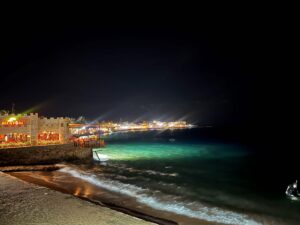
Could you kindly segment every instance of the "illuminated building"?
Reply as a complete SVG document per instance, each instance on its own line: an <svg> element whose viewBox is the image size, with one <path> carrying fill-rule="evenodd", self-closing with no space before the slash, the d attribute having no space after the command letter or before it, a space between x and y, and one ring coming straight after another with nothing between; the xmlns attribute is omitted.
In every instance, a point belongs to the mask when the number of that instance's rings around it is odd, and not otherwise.
<svg viewBox="0 0 300 225"><path fill-rule="evenodd" d="M184 121L164 122L158 121L154 121L150 122L144 121L140 123L136 123L128 122L116 123L111 121L109 122L105 122L103 121L98 123L92 124L69 124L70 132L72 134L76 136L82 135L103 134L103 135L111 133L115 131L142 131L160 129L174 129L189 128L193 125L188 124Z"/></svg>
<svg viewBox="0 0 300 225"><path fill-rule="evenodd" d="M73 123L68 125L70 133L73 135L86 135L98 133L101 131L100 125L96 124L77 124Z"/></svg>
<svg viewBox="0 0 300 225"><path fill-rule="evenodd" d="M18 115L12 114L0 115L0 147L11 147L26 146L39 145L58 144L62 144L68 142L69 134L69 130L68 125L70 119L61 117L56 118L52 118L39 117L37 113L29 113L31 114Z"/></svg>

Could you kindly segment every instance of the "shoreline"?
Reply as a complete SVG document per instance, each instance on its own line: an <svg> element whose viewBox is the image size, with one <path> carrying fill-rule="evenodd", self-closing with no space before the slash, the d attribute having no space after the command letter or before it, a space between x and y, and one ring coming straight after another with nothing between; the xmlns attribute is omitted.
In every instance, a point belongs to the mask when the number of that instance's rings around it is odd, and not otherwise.
<svg viewBox="0 0 300 225"><path fill-rule="evenodd" d="M53 181L51 173L62 173L58 171L26 171L22 172L8 172L9 175L29 183L44 187L70 195L92 203L97 205L121 212L156 224L167 225L183 225L187 224L194 225L200 224L207 225L215 225L219 223L187 217L169 212L159 210L146 206L146 205L141 208L138 206L130 199L121 194L115 193L105 189L100 188L97 186L91 187L94 186L85 181L78 182L78 178L70 177L66 180L68 180L65 184L57 183L55 177Z"/></svg>
<svg viewBox="0 0 300 225"><path fill-rule="evenodd" d="M170 225L174 224L185 225L187 224L192 225L200 224L207 225L226 224L221 222L190 217L187 215L179 214L161 209L154 208L146 204L141 204L133 198L113 191L108 191L110 189L102 188L89 182L73 176L70 176L66 173L56 170L54 171L39 171L9 172L8 174L26 182L32 183L44 187L71 195L94 204L131 215L132 216L141 218L147 221L155 222L157 224L163 224ZM253 218L253 224L268 224L264 221L268 221L273 224L290 224L285 221L278 218L269 217L268 215L260 216L259 214L248 212L246 219L250 219L250 223ZM232 223L235 224L243 224L239 221Z"/></svg>
<svg viewBox="0 0 300 225"><path fill-rule="evenodd" d="M89 202L97 207L110 209L116 212L123 213L129 216L140 219L143 221L153 224L170 225L183 225L187 224L194 225L200 224L207 225L215 225L221 223L204 220L196 219L158 210L153 210L152 208L142 207L142 208L134 206L130 200L122 197L123 196L113 192L112 195L106 195L107 190L100 188L94 189L90 186L85 186L87 182L83 181L78 184L78 178L65 177L64 180L67 179L67 182L57 182L56 180L62 172L58 170L43 170L37 169L34 171L27 170L22 172L20 171L10 172L4 173L0 172L0 182L1 180L1 174L5 174L5 175L31 185L60 193L73 197L82 201ZM63 200L61 205L68 207L68 203ZM262 220L257 217L258 221L262 222ZM275 222L272 224L278 224L273 220L269 220ZM0 205L0 215L1 213L1 203ZM133 223L124 223L128 225ZM0 190L0 198L2 194ZM141 225L144 223L138 223ZM2 225L1 221L0 225Z"/></svg>
<svg viewBox="0 0 300 225"><path fill-rule="evenodd" d="M90 199L86 197L80 196L76 196L69 192L63 189L58 188L54 186L47 186L39 184L31 180L23 179L17 176L14 176L14 172L22 172L20 171L30 172L30 170L21 170L20 168L17 170L12 170L9 172L0 172L0 179L7 179L10 184L15 185L16 181L24 183L29 186L33 185L40 190L40 188L58 193L63 195L67 195L76 199L79 201L87 202L94 205L100 210L101 208L105 208L112 211L116 213L120 213L132 218L137 218L135 219L142 220L137 223L125 223L128 224L145 224L173 225L177 225L178 223L173 221L161 218L154 216L138 211L131 209L106 201L98 201ZM48 167L46 170L38 168L34 171L47 171ZM54 169L56 167L51 167L51 170L56 170L60 168ZM34 189L34 187L25 187L28 189ZM103 223L106 224L111 224L109 223ZM13 224L12 222L8 224ZM0 193L0 195L4 193ZM66 203L65 201L63 205ZM5 216L5 212L4 214L3 216ZM1 207L0 210L1 213ZM65 222L62 223L65 224Z"/></svg>

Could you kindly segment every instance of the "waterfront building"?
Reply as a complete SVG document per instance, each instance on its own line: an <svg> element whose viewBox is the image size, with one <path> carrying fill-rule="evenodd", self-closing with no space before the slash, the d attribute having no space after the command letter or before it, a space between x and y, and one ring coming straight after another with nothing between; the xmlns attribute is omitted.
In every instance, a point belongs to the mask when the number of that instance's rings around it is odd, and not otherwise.
<svg viewBox="0 0 300 225"><path fill-rule="evenodd" d="M63 117L52 118L41 117L36 113L32 113L28 114L8 114L0 115L0 147L10 147L42 145L55 144L63 144L68 142L70 135L68 125L71 119Z"/></svg>

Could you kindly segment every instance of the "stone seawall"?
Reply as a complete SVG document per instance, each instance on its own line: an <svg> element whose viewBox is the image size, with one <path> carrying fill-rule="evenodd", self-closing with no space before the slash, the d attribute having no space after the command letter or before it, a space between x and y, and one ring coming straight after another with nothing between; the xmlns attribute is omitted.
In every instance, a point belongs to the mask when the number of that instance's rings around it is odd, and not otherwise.
<svg viewBox="0 0 300 225"><path fill-rule="evenodd" d="M23 165L44 164L57 163L67 161L87 160L92 160L92 148L87 148L75 147L71 144L64 144L62 145L36 146L19 148L14 148L0 149L0 166L17 165Z"/></svg>

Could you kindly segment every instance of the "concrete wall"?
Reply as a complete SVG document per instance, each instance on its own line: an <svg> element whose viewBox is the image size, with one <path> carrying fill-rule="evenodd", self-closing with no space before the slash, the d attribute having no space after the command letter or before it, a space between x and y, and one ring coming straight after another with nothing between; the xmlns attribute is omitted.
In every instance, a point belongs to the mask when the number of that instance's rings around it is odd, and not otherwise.
<svg viewBox="0 0 300 225"><path fill-rule="evenodd" d="M88 161L92 160L92 148L87 148L75 147L71 144L66 144L62 145L40 146L25 147L23 148L18 148L0 149L0 166L13 165L21 165L40 164L44 164L57 163L67 161L85 160Z"/></svg>

